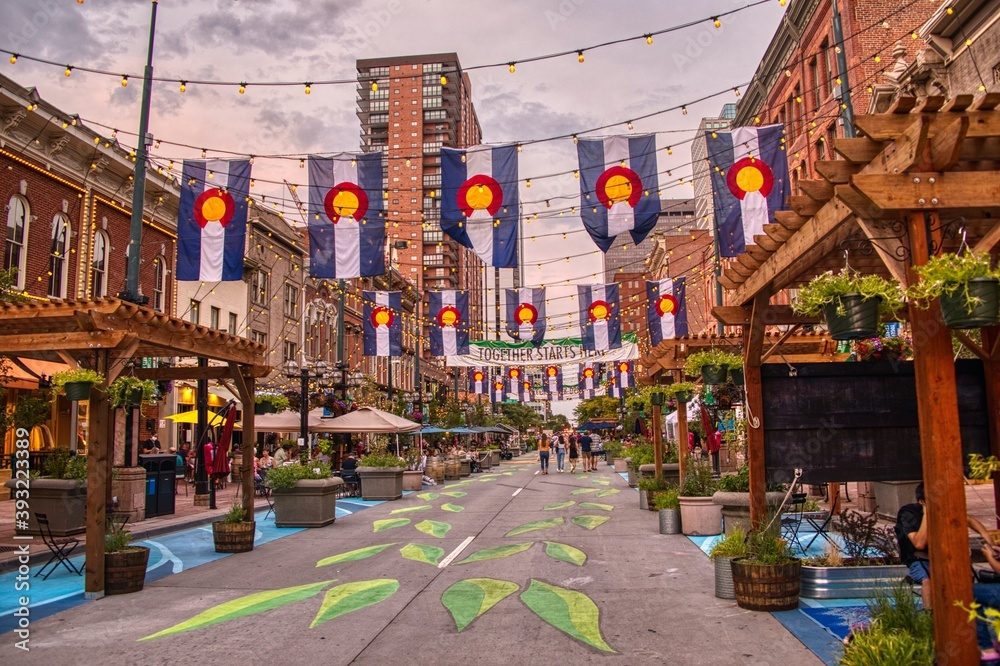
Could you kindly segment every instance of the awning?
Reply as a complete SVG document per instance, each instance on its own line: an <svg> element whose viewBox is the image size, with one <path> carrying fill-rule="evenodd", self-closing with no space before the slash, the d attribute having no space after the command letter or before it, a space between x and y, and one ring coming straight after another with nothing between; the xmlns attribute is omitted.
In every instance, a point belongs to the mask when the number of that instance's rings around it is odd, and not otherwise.
<svg viewBox="0 0 1000 666"><path fill-rule="evenodd" d="M315 430L319 432L344 433L413 433L421 429L421 424L372 407L363 407L357 410L333 419L327 419Z"/></svg>
<svg viewBox="0 0 1000 666"><path fill-rule="evenodd" d="M21 357L10 357L8 367L7 377L3 384L4 387L34 390L38 388L38 377L42 375L50 377L54 374L70 369L68 365L61 363Z"/></svg>
<svg viewBox="0 0 1000 666"><path fill-rule="evenodd" d="M198 410L194 409L166 416L165 418L175 423L190 424L198 424ZM224 418L214 412L208 411L208 421L209 425L214 426L220 425L224 422Z"/></svg>

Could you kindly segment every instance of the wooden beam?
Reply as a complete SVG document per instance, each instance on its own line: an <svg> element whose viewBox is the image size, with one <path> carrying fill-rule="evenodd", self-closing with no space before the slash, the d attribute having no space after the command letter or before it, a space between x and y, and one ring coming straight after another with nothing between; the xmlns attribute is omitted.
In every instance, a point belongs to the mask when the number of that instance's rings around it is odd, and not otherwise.
<svg viewBox="0 0 1000 666"><path fill-rule="evenodd" d="M106 376L106 382L109 386L117 378L125 367L133 358L136 350L140 343L139 339L134 336L126 336L119 345L114 348L110 358L108 370Z"/></svg>
<svg viewBox="0 0 1000 666"><path fill-rule="evenodd" d="M807 196L801 195L791 195L788 200L789 207L797 214L807 218L816 214L823 204Z"/></svg>
<svg viewBox="0 0 1000 666"><path fill-rule="evenodd" d="M58 357L67 365L72 369L78 369L80 366L78 361L72 356L66 352L62 350L54 350Z"/></svg>
<svg viewBox="0 0 1000 666"><path fill-rule="evenodd" d="M983 95L977 96L970 108L972 111L990 111L1000 106L1000 92L990 92Z"/></svg>
<svg viewBox="0 0 1000 666"><path fill-rule="evenodd" d="M761 363L766 362L780 347L788 338L795 334L800 325L796 324L789 327L789 329L782 333L778 340L771 344L767 351L761 355Z"/></svg>
<svg viewBox="0 0 1000 666"><path fill-rule="evenodd" d="M971 94L958 94L948 100L941 110L942 112L957 113L963 112L969 109L975 100L975 96Z"/></svg>
<svg viewBox="0 0 1000 666"><path fill-rule="evenodd" d="M243 375L246 368L234 363L230 363L228 369L243 407L242 414L242 456L240 472L241 480L241 486L245 515L252 516L254 507L253 468L256 440L254 403L255 405L255 381L253 377Z"/></svg>
<svg viewBox="0 0 1000 666"><path fill-rule="evenodd" d="M774 218L775 222L789 231L793 232L801 228L809 218L790 210L774 211Z"/></svg>
<svg viewBox="0 0 1000 666"><path fill-rule="evenodd" d="M769 326L774 325L805 324L817 324L821 321L820 317L812 317L796 314L789 305L771 305L767 311L765 324ZM729 326L744 326L750 323L749 316L745 308L738 306L714 306L712 310L713 316L723 324Z"/></svg>
<svg viewBox="0 0 1000 666"><path fill-rule="evenodd" d="M962 115L955 118L934 137L930 141L929 147L931 155L932 168L936 171L948 171L960 162L962 149L969 128L969 119L967 115Z"/></svg>
<svg viewBox="0 0 1000 666"><path fill-rule="evenodd" d="M767 518L766 487L765 447L763 415L763 400L761 366L761 355L763 348L766 312L769 306L770 292L765 288L755 295L751 305L746 308L751 323L744 328L744 351L745 399L747 415L747 464L749 469L750 503L750 522L752 528L760 527Z"/></svg>
<svg viewBox="0 0 1000 666"><path fill-rule="evenodd" d="M802 179L798 181L798 187L802 193L816 201L825 203L834 196L833 184L825 180Z"/></svg>
<svg viewBox="0 0 1000 666"><path fill-rule="evenodd" d="M837 137L834 143L834 147L835 151L843 156L847 161L862 164L871 162L883 150L883 144L864 137L845 138L847 137Z"/></svg>
<svg viewBox="0 0 1000 666"><path fill-rule="evenodd" d="M105 557L104 548L106 532L106 512L110 487L109 467L113 448L113 426L112 409L106 391L94 390L89 401L90 437L87 453L87 505L85 521L85 594L87 598L94 599L103 597L105 584L104 565ZM109 350L103 349L97 352L96 372L106 373L109 365Z"/></svg>
<svg viewBox="0 0 1000 666"><path fill-rule="evenodd" d="M878 157L874 159L863 171L870 171L873 166L878 172L893 173L909 170L925 155L931 123L928 116L917 116L907 117L909 124L897 139L887 144Z"/></svg>
<svg viewBox="0 0 1000 666"><path fill-rule="evenodd" d="M947 98L941 95L931 95L917 99L917 104L913 107L912 113L936 113L945 105Z"/></svg>
<svg viewBox="0 0 1000 666"><path fill-rule="evenodd" d="M777 250L777 248L781 245L765 234L766 235L755 235L753 239L755 245L761 248L769 254Z"/></svg>
<svg viewBox="0 0 1000 666"><path fill-rule="evenodd" d="M850 177L859 170L859 165L853 163L845 160L817 160L814 164L816 171L832 184L842 184L847 183Z"/></svg>
<svg viewBox="0 0 1000 666"><path fill-rule="evenodd" d="M975 664L979 657L974 628L959 603L967 606L972 602L971 563L966 517L967 513L963 473L963 457L951 334L942 321L939 308L922 309L911 301L909 311L913 337L915 382L922 465L927 507L929 559L935 564L931 584L936 664ZM911 256L914 266L924 265L929 260L931 241L929 227L941 228L938 214L921 212L910 213L908 221Z"/></svg>
<svg viewBox="0 0 1000 666"><path fill-rule="evenodd" d="M859 191L877 207L886 210L947 210L977 208L987 209L1000 207L1000 170L971 172L887 174L857 174L851 178L851 185Z"/></svg>
<svg viewBox="0 0 1000 666"><path fill-rule="evenodd" d="M976 244L973 252L982 253L988 253L992 251L1000 241L1000 222L997 222Z"/></svg>
<svg viewBox="0 0 1000 666"><path fill-rule="evenodd" d="M783 243L791 237L792 231L780 224L765 224L763 228L765 234L777 243ZM803 218L802 223L804 224L805 220Z"/></svg>
<svg viewBox="0 0 1000 666"><path fill-rule="evenodd" d="M687 470L687 464L689 455L688 442L688 422L687 403L677 399L678 461L679 467L678 471L679 477L679 486L683 486ZM683 371L677 369L674 373L675 382L679 382L684 381Z"/></svg>
<svg viewBox="0 0 1000 666"><path fill-rule="evenodd" d="M758 266L768 258L772 253L757 245L751 244L746 246L746 254L753 258L753 259Z"/></svg>
<svg viewBox="0 0 1000 666"><path fill-rule="evenodd" d="M874 206L869 199L849 184L836 186L837 198L848 206L860 219L875 220L885 218L885 213Z"/></svg>
<svg viewBox="0 0 1000 666"><path fill-rule="evenodd" d="M893 114L905 114L910 112L917 104L917 98L910 96L897 96L890 105L886 112Z"/></svg>
<svg viewBox="0 0 1000 666"><path fill-rule="evenodd" d="M743 280L741 277L738 282L726 271L723 271L718 277L718 281L725 289L730 290L736 289Z"/></svg>
<svg viewBox="0 0 1000 666"><path fill-rule="evenodd" d="M867 137L876 141L891 141L901 137L913 121L915 113L901 116L886 114L856 115L855 126ZM989 111L971 111L966 113L969 120L968 138L976 138L1000 136L1000 115ZM950 114L929 113L924 115L929 121L930 137L934 136L951 122L954 117Z"/></svg>
<svg viewBox="0 0 1000 666"><path fill-rule="evenodd" d="M990 361L991 359L990 354L967 335L964 331L958 330L951 331L956 339L967 349L983 361Z"/></svg>
<svg viewBox="0 0 1000 666"><path fill-rule="evenodd" d="M45 333L0 335L0 354L24 354L41 350L91 350L116 348L126 336L126 332L78 332L74 333Z"/></svg>
<svg viewBox="0 0 1000 666"><path fill-rule="evenodd" d="M751 272L756 271L761 262L752 255L748 253L744 253L739 255L738 255L732 265L737 266L737 265Z"/></svg>

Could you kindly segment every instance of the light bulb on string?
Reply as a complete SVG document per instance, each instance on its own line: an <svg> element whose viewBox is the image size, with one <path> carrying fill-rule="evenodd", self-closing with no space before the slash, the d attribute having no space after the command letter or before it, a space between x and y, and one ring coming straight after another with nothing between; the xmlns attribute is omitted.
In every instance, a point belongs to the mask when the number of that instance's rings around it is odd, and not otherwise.
<svg viewBox="0 0 1000 666"><path fill-rule="evenodd" d="M626 125L627 130L629 131L633 131L634 129L634 125L632 121L628 121Z"/></svg>
<svg viewBox="0 0 1000 666"><path fill-rule="evenodd" d="M687 105L681 107L682 116L683 115L688 115L688 110L686 106Z"/></svg>
<svg viewBox="0 0 1000 666"><path fill-rule="evenodd" d="M440 82L442 86L446 86L448 82L447 76L445 74L441 74L440 78Z"/></svg>
<svg viewBox="0 0 1000 666"><path fill-rule="evenodd" d="M245 94L246 90L246 84L245 82L241 82L238 89L238 93L242 95Z"/></svg>
<svg viewBox="0 0 1000 666"><path fill-rule="evenodd" d="M713 17L713 24L716 29L721 28L721 24L722 26L721 20L717 17Z"/></svg>
<svg viewBox="0 0 1000 666"><path fill-rule="evenodd" d="M654 43L654 39L652 34L648 34L645 36L645 40L648 45L652 45Z"/></svg>
<svg viewBox="0 0 1000 666"><path fill-rule="evenodd" d="M121 81L121 85L123 88L127 87L128 83L128 75L122 75Z"/></svg>
<svg viewBox="0 0 1000 666"><path fill-rule="evenodd" d="M514 74L516 71L516 64L515 62L512 62L508 63L508 69L509 73Z"/></svg>
<svg viewBox="0 0 1000 666"><path fill-rule="evenodd" d="M581 50L577 52L577 59L579 63L585 63L585 59L584 52Z"/></svg>
<svg viewBox="0 0 1000 666"><path fill-rule="evenodd" d="M18 54L14 53L12 53L9 58L9 63L13 65L14 63L15 65L18 59Z"/></svg>
<svg viewBox="0 0 1000 666"><path fill-rule="evenodd" d="M64 71L64 76L69 78L72 74L73 69L71 65L67 65Z"/></svg>
<svg viewBox="0 0 1000 666"><path fill-rule="evenodd" d="M372 81L371 86L371 92L373 92L373 93L378 91L378 85L376 81Z"/></svg>
<svg viewBox="0 0 1000 666"><path fill-rule="evenodd" d="M179 92L182 93L186 92L187 86L187 82L185 81L180 81L179 88Z"/></svg>

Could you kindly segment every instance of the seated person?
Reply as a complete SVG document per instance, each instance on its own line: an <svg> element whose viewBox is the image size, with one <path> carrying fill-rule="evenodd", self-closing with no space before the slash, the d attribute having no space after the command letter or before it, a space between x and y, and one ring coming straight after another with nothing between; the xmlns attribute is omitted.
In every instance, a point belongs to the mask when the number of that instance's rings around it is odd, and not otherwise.
<svg viewBox="0 0 1000 666"><path fill-rule="evenodd" d="M342 471L347 472L353 472L357 469L358 465L358 461L353 453L347 456L342 463L341 467Z"/></svg>

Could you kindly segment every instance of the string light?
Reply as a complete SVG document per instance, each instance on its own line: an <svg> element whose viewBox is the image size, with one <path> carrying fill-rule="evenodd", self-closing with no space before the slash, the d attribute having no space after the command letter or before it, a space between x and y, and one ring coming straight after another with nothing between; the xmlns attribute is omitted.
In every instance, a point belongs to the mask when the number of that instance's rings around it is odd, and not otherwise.
<svg viewBox="0 0 1000 666"><path fill-rule="evenodd" d="M713 17L713 24L716 29L721 28L721 24L722 26L721 20L717 17Z"/></svg>
<svg viewBox="0 0 1000 666"><path fill-rule="evenodd" d="M305 161L304 159L300 159L299 162L299 168L304 168L305 166Z"/></svg>
<svg viewBox="0 0 1000 666"><path fill-rule="evenodd" d="M515 62L512 62L508 63L508 69L509 73L514 74L516 71L516 64Z"/></svg>
<svg viewBox="0 0 1000 666"><path fill-rule="evenodd" d="M179 87L179 92L181 93L185 93L187 88L187 82L185 81L181 81Z"/></svg>
<svg viewBox="0 0 1000 666"><path fill-rule="evenodd" d="M630 131L634 130L634 126L632 121L628 121L626 125L628 131Z"/></svg>
<svg viewBox="0 0 1000 666"><path fill-rule="evenodd" d="M654 43L654 39L652 34L648 34L645 36L645 40L648 45L652 45Z"/></svg>
<svg viewBox="0 0 1000 666"><path fill-rule="evenodd" d="M441 74L440 78L440 82L442 86L446 86L448 82L447 76L445 74Z"/></svg>
<svg viewBox="0 0 1000 666"><path fill-rule="evenodd" d="M204 159L207 157L207 150L204 148L202 148L201 151L201 158Z"/></svg>
<svg viewBox="0 0 1000 666"><path fill-rule="evenodd" d="M67 65L64 71L64 76L69 78L72 74L73 68L69 65Z"/></svg>
<svg viewBox="0 0 1000 666"><path fill-rule="evenodd" d="M577 51L577 59L579 63L584 63L585 59L584 53L582 50L578 50L580 51Z"/></svg>
<svg viewBox="0 0 1000 666"><path fill-rule="evenodd" d="M376 81L372 81L371 86L371 92L373 92L373 93L378 91L378 85Z"/></svg>
<svg viewBox="0 0 1000 666"><path fill-rule="evenodd" d="M14 63L15 65L18 59L18 54L14 53L10 55L9 59L9 63L13 65Z"/></svg>
<svg viewBox="0 0 1000 666"><path fill-rule="evenodd" d="M123 88L127 87L128 83L128 75L122 75L121 80L121 85Z"/></svg>
<svg viewBox="0 0 1000 666"><path fill-rule="evenodd" d="M241 82L238 89L238 93L242 95L245 94L246 90L246 84L245 82Z"/></svg>
<svg viewBox="0 0 1000 666"><path fill-rule="evenodd" d="M687 105L682 105L681 109L682 115L688 115L688 110L686 106Z"/></svg>
<svg viewBox="0 0 1000 666"><path fill-rule="evenodd" d="M304 92L307 96L311 94L311 88L312 84L311 82L307 82L304 86Z"/></svg>

